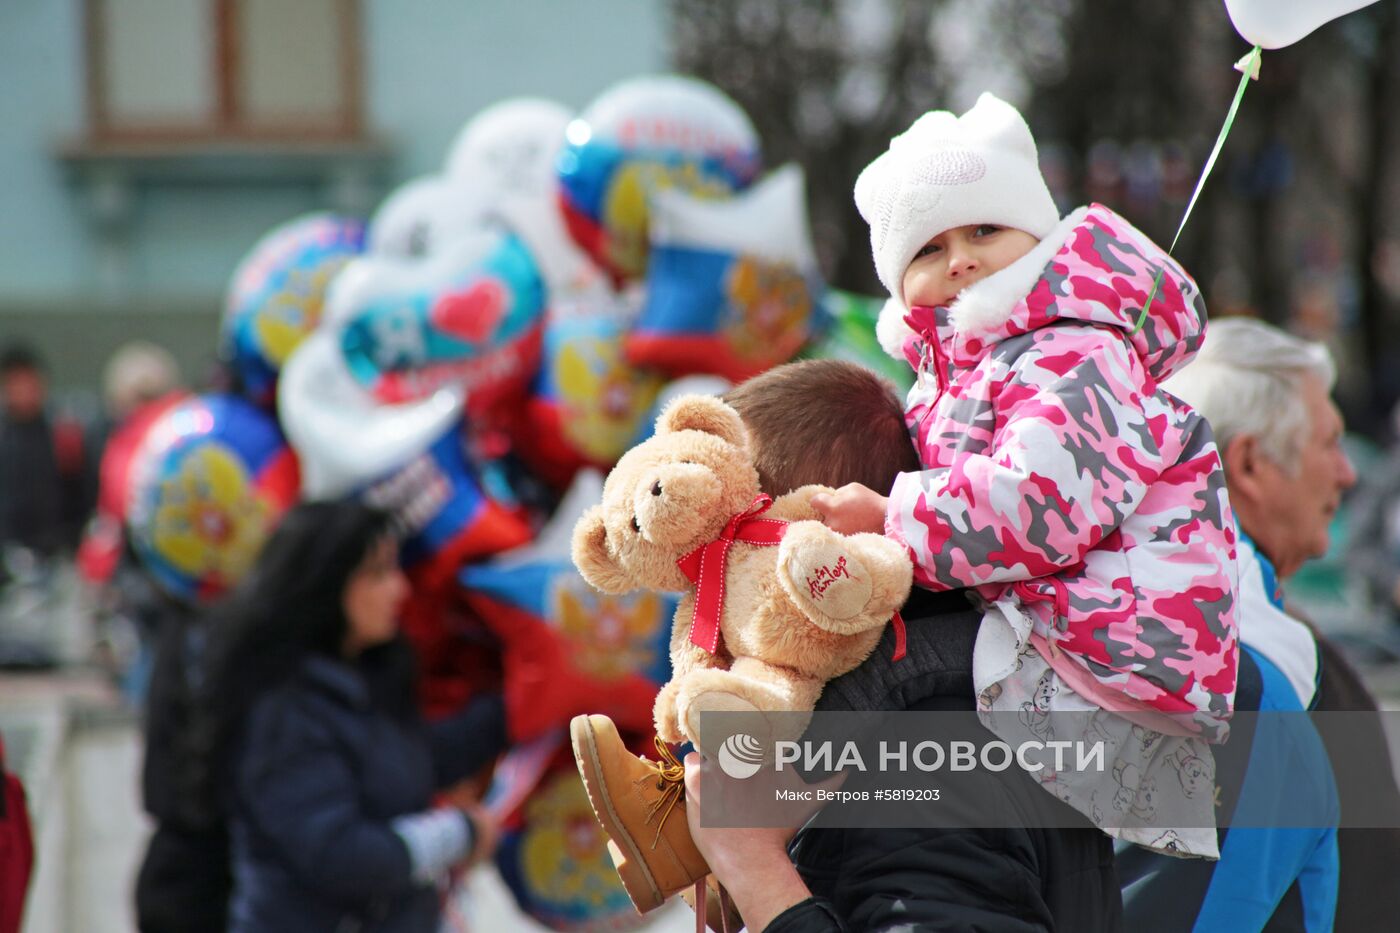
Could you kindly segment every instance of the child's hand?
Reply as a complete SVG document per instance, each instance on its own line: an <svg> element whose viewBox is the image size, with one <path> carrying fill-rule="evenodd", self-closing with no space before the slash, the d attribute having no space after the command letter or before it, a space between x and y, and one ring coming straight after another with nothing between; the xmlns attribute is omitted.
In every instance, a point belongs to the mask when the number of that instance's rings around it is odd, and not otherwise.
<svg viewBox="0 0 1400 933"><path fill-rule="evenodd" d="M859 483L850 483L830 494L816 494L810 500L811 507L817 511L825 525L840 534L872 533L883 534L888 498Z"/></svg>

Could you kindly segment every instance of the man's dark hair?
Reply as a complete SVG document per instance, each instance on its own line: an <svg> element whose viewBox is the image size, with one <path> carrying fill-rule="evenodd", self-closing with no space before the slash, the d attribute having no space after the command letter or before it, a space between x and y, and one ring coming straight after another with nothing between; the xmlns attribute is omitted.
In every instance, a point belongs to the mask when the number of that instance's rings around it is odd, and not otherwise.
<svg viewBox="0 0 1400 933"><path fill-rule="evenodd" d="M837 487L856 481L887 496L898 473L918 471L921 467L904 420L903 410L892 386L870 370L845 360L823 359L784 364L748 380L726 394L725 399L741 416L749 432L762 489L775 497L809 483Z"/></svg>
<svg viewBox="0 0 1400 933"><path fill-rule="evenodd" d="M43 372L44 368L41 358L33 347L24 343L10 343L0 350L0 374L7 374L20 371L32 371Z"/></svg>

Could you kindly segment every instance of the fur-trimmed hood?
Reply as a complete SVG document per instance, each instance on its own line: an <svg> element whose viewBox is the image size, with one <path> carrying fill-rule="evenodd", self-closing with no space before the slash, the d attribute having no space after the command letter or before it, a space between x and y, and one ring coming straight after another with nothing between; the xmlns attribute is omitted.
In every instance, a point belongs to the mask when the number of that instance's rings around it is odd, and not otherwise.
<svg viewBox="0 0 1400 933"><path fill-rule="evenodd" d="M1030 252L1006 268L964 289L950 306L906 308L894 297L887 302L877 323L877 335L886 353L920 367L924 340L936 340L953 366L973 366L992 346L1006 339L1065 320L1122 328L1155 381L1164 380L1193 357L1204 337L1206 318L1204 301L1194 280L1157 245L1108 207L1095 204L1074 210ZM1166 270L1143 329L1133 332L1156 275L1164 265Z"/></svg>

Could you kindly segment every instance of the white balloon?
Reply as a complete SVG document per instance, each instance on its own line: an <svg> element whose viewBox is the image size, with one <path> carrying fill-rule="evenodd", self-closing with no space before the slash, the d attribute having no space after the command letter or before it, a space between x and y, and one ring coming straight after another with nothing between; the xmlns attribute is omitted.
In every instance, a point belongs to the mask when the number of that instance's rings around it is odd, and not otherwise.
<svg viewBox="0 0 1400 933"><path fill-rule="evenodd" d="M571 142L582 145L595 136L629 150L670 150L688 156L745 153L758 154L759 137L749 117L738 104L714 86L695 78L679 75L652 75L633 78L614 85L593 101L567 132Z"/></svg>
<svg viewBox="0 0 1400 933"><path fill-rule="evenodd" d="M752 254L774 263L788 263L806 271L815 271L817 263L807 216L804 172L798 164L789 163L746 190L723 200L698 198L682 190L662 190L653 195L650 235L652 246L674 245L703 249L715 252Z"/></svg>
<svg viewBox="0 0 1400 933"><path fill-rule="evenodd" d="M287 438L298 453L304 499L337 498L383 476L423 453L462 417L464 398L459 388L443 388L421 401L398 405L380 404L355 381L340 354L337 331L324 327L301 343L282 371L278 386L278 416Z"/></svg>
<svg viewBox="0 0 1400 933"><path fill-rule="evenodd" d="M439 174L412 179L397 189L383 202L370 221L367 237L368 254L399 259L421 258L439 251L448 243L484 225L490 212L490 200L484 191Z"/></svg>
<svg viewBox="0 0 1400 933"><path fill-rule="evenodd" d="M460 131L452 146L446 164L446 172L449 177L499 193L553 201L555 194L555 162L564 141L564 131L573 116L568 109L552 101L535 98L517 98L500 102L478 113Z"/></svg>
<svg viewBox="0 0 1400 933"><path fill-rule="evenodd" d="M1327 22L1371 4L1377 0L1224 0L1229 15L1238 33L1252 44L1268 49L1275 49L1293 44Z"/></svg>
<svg viewBox="0 0 1400 933"><path fill-rule="evenodd" d="M560 104L537 98L518 98L500 102L476 114L459 132L446 163L446 177L455 188L477 192L482 211L474 222L500 224L524 239L552 294L579 288L601 274L568 236L558 204L557 159L565 141L565 131L573 114ZM445 229L433 238L445 241L463 232L464 223L452 227L446 217L438 222Z"/></svg>

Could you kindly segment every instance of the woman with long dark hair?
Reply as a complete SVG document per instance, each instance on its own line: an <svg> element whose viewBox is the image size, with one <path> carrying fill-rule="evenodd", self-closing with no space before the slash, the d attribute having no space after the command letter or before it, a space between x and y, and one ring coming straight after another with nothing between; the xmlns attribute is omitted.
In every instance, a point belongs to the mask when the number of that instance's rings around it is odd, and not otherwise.
<svg viewBox="0 0 1400 933"><path fill-rule="evenodd" d="M288 931L436 931L441 910L437 885L453 867L488 852L496 831L479 811L432 805L433 793L479 771L501 751L507 739L500 697L485 696L450 718L428 726L415 714L412 652L397 630L397 614L409 586L397 563L397 543L385 515L355 502L299 504L286 515L248 578L214 622L205 695L208 701L211 775L229 809L235 884L229 911L229 933Z"/></svg>

